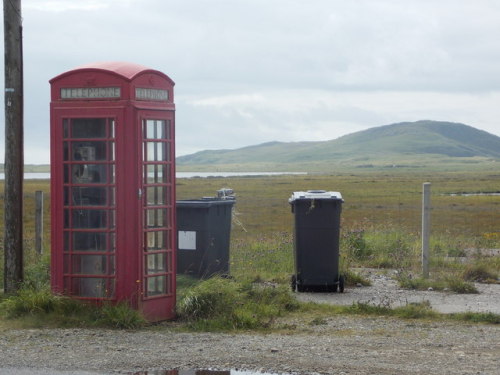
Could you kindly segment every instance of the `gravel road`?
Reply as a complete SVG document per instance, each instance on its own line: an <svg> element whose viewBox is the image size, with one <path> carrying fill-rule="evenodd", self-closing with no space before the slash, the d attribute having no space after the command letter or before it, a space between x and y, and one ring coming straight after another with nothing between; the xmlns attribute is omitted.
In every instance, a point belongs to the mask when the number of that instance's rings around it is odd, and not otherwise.
<svg viewBox="0 0 500 375"><path fill-rule="evenodd" d="M67 374L130 374L141 371L141 375L154 375L156 370L205 368L228 369L243 369L273 373L385 375L390 374L462 374L489 375L500 374L500 326L495 325L409 320L379 317L334 316L319 321L291 318L277 323L295 327L290 333L248 334L180 333L169 329L167 324L138 331L129 331L86 329L55 329L3 330L0 336L0 374L54 374L58 371L71 371ZM485 311L491 308L493 312L499 313L495 306L500 302L500 291L496 285L487 290L489 294L459 296L436 292L415 292L400 290L389 280L373 275L374 287L346 289L345 294L298 294L300 300L314 300L326 303L350 303L357 300L365 302L380 303L391 297L393 303L428 300L440 310ZM446 304L451 300L461 302L452 308ZM475 300L481 295L486 296L484 300ZM495 303L487 305L489 299ZM445 301L442 305L434 302Z"/></svg>
<svg viewBox="0 0 500 375"><path fill-rule="evenodd" d="M194 368L243 369L271 372L287 372L337 374L500 374L500 326L454 323L443 323L401 320L386 318L369 318L334 316L316 325L306 322L287 322L298 326L295 334L240 334L174 333L164 329L133 331L93 330L71 329L11 330L3 332L0 341L1 364L0 372L5 373L7 368L32 368L50 370L75 370L102 373L128 373L176 368L186 369Z"/></svg>

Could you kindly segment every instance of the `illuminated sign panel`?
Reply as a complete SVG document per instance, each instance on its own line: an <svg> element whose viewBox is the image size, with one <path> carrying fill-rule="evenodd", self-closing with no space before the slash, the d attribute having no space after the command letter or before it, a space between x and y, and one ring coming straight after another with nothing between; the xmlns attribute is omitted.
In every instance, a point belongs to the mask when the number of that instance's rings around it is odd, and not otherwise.
<svg viewBox="0 0 500 375"><path fill-rule="evenodd" d="M135 89L136 99L139 100L143 100L164 101L168 101L169 97L168 92L168 90L159 89L147 88L137 88Z"/></svg>
<svg viewBox="0 0 500 375"><path fill-rule="evenodd" d="M120 98L121 92L120 87L89 87L85 88L61 88L61 99L90 99L113 98Z"/></svg>

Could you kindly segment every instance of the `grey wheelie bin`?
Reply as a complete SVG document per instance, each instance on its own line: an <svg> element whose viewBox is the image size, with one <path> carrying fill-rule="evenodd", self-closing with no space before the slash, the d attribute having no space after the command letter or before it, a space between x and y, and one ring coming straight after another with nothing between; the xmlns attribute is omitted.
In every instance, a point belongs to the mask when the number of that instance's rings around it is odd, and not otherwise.
<svg viewBox="0 0 500 375"><path fill-rule="evenodd" d="M289 200L294 218L294 247L295 271L292 277L292 290L299 292L344 292L344 277L340 274L339 265L340 218L343 200L339 192L320 190L310 190L305 192L294 192Z"/></svg>
<svg viewBox="0 0 500 375"><path fill-rule="evenodd" d="M177 224L177 274L188 274L199 278L209 277L215 274L229 275L229 255L232 209L235 201L216 198L204 198L189 200L180 200L176 201Z"/></svg>

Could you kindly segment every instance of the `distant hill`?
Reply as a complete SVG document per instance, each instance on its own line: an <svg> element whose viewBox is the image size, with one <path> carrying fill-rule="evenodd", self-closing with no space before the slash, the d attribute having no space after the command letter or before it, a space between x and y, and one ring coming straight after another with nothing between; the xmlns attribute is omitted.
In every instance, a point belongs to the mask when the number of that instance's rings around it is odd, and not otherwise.
<svg viewBox="0 0 500 375"><path fill-rule="evenodd" d="M414 122L405 122L377 127L343 136L337 139L319 142L272 142L230 150L207 150L176 158L178 167L196 166L200 168L211 166L219 167L241 165L253 166L258 168L269 164L282 167L323 165L332 163L356 166L382 165L386 163L402 162L416 164L440 160L448 162L452 159L463 162L465 158L500 159L500 137L464 124L456 123L425 120Z"/></svg>

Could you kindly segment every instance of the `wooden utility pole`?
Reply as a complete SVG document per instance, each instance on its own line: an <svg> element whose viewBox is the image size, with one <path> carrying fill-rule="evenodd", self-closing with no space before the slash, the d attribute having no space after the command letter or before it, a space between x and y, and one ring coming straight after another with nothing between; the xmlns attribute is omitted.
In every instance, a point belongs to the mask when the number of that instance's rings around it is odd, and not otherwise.
<svg viewBox="0 0 500 375"><path fill-rule="evenodd" d="M23 166L24 162L23 153L23 68L21 0L4 0L4 44L5 66L5 174L4 203L4 293L15 293L19 288L23 279Z"/></svg>

